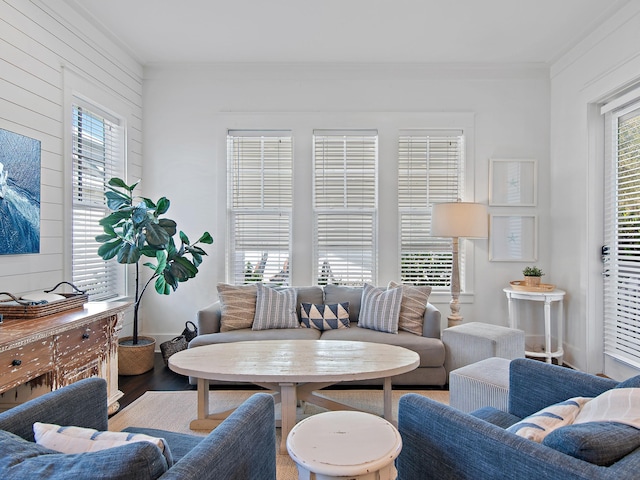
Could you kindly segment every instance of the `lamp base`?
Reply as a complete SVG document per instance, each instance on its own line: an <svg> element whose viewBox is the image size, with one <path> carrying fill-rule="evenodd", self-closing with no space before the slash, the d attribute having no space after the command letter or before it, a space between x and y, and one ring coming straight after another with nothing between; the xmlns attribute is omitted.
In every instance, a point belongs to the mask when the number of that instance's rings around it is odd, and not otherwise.
<svg viewBox="0 0 640 480"><path fill-rule="evenodd" d="M453 315L448 316L448 327L450 327L457 326L461 324L464 318L460 315L455 315L451 314Z"/></svg>

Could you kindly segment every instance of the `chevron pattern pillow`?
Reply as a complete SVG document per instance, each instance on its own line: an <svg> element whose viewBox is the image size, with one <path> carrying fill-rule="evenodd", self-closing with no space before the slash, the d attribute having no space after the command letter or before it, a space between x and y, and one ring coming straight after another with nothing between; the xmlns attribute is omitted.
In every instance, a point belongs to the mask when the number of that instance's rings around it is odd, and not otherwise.
<svg viewBox="0 0 640 480"><path fill-rule="evenodd" d="M323 304L301 303L301 327L312 328L322 331L333 329L349 328L349 302L334 304Z"/></svg>
<svg viewBox="0 0 640 480"><path fill-rule="evenodd" d="M223 332L241 329L251 328L254 320L255 314L257 294L257 285L232 285L220 283L217 287L221 311L221 324L220 331Z"/></svg>

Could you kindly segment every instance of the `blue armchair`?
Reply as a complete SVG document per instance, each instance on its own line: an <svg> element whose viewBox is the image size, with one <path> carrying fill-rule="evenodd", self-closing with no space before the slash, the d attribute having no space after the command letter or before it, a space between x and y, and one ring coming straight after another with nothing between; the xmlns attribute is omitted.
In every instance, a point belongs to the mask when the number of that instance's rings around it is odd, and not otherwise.
<svg viewBox="0 0 640 480"><path fill-rule="evenodd" d="M77 454L61 454L46 449L34 443L33 423L38 422L69 426L73 425L104 431L108 430L107 398L106 381L93 378L80 381L32 400L0 414L0 478L7 480L32 478L45 479L128 479L132 478L193 479L262 480L276 478L276 450L274 404L271 395L259 393L252 396L221 424L206 437L202 437L148 429L126 429L165 438L175 462L171 467L157 446L148 442L136 442L102 451Z"/></svg>
<svg viewBox="0 0 640 480"><path fill-rule="evenodd" d="M582 479L638 479L640 474L640 447L609 466L602 466L579 459L550 447L518 436L505 430L510 425L546 407L576 396L595 397L616 386L639 387L640 377L635 377L620 384L610 379L603 378L529 359L515 359L510 364L509 412L504 412L488 407L468 414L416 394L407 394L400 399L398 427L403 440L403 448L397 460L398 480L422 480L426 478L437 478L441 480L526 479Z"/></svg>

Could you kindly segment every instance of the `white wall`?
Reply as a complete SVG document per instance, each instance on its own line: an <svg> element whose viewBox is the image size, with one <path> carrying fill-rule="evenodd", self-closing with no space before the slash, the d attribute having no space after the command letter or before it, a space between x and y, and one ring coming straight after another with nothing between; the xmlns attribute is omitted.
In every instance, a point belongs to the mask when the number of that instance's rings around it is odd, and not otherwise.
<svg viewBox="0 0 640 480"><path fill-rule="evenodd" d="M548 68L516 66L506 68L434 66L364 65L269 65L152 66L145 69L144 97L145 192L153 198L166 194L172 201L171 216L188 235L196 236L206 229L212 233L214 241L196 279L184 284L170 297L147 296L143 303L143 331L162 340L181 331L186 320L193 320L197 310L216 300L215 283L225 280L225 232L226 187L225 128L243 126L226 124L230 118L251 118L251 127L259 126L262 118L287 118L281 123L295 129L313 117L325 120L318 128L341 127L340 116L362 119L362 127L375 128L388 116L407 117L407 111L417 117L415 128L424 127L419 119L438 114L470 113L474 121L473 150L469 154L474 175L475 200L486 204L488 197L488 168L490 158L536 158L539 163L539 206L520 209L491 207L493 213L518 212L539 214L539 265L550 271L549 186L549 85ZM507 325L507 302L502 289L512 280L520 278L524 263L488 262L488 240L475 241L475 290L461 309L466 321L480 321ZM397 252L396 235L382 234L379 251L382 256ZM449 296L445 294L431 297L447 318ZM391 278L394 262L385 262L387 267L381 267L379 283L384 284ZM394 188L395 177L381 177L381 191ZM301 208L294 213L294 220L304 221L310 210ZM294 255L311 250L303 244L294 247ZM296 157L296 163L310 160ZM301 283L311 283L311 276Z"/></svg>
<svg viewBox="0 0 640 480"><path fill-rule="evenodd" d="M640 3L631 1L611 19L551 67L551 165L550 174L551 214L548 232L553 240L550 256L554 280L568 291L565 346L567 361L579 369L594 373L603 371L614 378L625 378L636 372L621 365L603 366L602 323L603 312L600 249L603 243L603 130L598 105L619 91L640 80Z"/></svg>
<svg viewBox="0 0 640 480"><path fill-rule="evenodd" d="M68 147L70 117L66 117L69 107L67 103L70 94L80 94L99 102L102 106L123 116L127 124L128 148L128 171L135 176L141 176L142 140L142 69L140 65L94 29L86 26L84 21L61 0L34 1L16 0L1 0L0 5L0 128L41 140L41 249L38 255L0 255L0 290L18 293L49 288L62 280L70 280L70 225L67 219L70 194L68 187L71 163Z"/></svg>

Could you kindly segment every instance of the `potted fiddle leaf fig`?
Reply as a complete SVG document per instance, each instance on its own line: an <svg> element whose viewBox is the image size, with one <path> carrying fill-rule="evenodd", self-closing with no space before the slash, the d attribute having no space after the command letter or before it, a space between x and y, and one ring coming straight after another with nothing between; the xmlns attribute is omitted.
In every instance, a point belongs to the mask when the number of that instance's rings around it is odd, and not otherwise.
<svg viewBox="0 0 640 480"><path fill-rule="evenodd" d="M154 360L155 338L139 336L139 307L143 296L152 282L158 294L168 295L177 289L180 283L195 277L206 252L197 244L213 244L213 239L207 231L193 244L181 230L179 234L180 245L173 239L177 232L177 225L175 221L161 216L167 212L171 203L166 197L162 197L156 202L144 197L134 196L133 192L138 182L128 186L121 178L112 178L108 183L105 198L111 213L99 221L105 232L95 238L101 245L98 250L98 255L105 260L116 259L120 264L135 264L135 293L133 309L133 336L120 339L118 352L119 358L119 375L137 375L153 369ZM152 271L150 278L141 285L140 265L146 258L150 260L142 264Z"/></svg>

